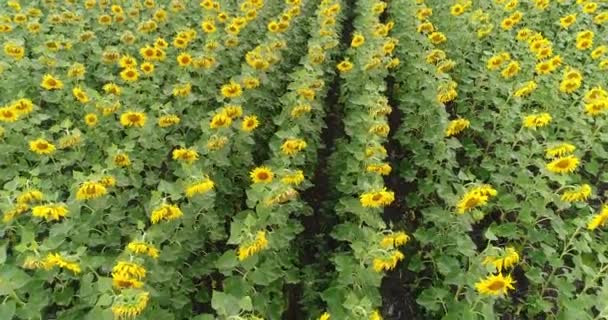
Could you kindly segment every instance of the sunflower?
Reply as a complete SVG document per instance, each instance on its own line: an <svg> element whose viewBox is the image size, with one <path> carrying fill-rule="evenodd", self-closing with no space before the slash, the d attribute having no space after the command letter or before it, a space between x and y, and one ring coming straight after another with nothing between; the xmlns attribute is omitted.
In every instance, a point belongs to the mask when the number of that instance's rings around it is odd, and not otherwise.
<svg viewBox="0 0 608 320"><path fill-rule="evenodd" d="M140 280L145 279L147 271L143 266L133 262L119 261L112 269L112 275L121 274L128 277Z"/></svg>
<svg viewBox="0 0 608 320"><path fill-rule="evenodd" d="M548 159L565 156L570 154L576 150L576 148L574 145L567 143L562 143L555 145L546 149L545 152L545 157Z"/></svg>
<svg viewBox="0 0 608 320"><path fill-rule="evenodd" d="M125 274L119 273L112 273L112 281L113 287L117 289L136 288L140 288L143 286L143 282L134 278L132 278Z"/></svg>
<svg viewBox="0 0 608 320"><path fill-rule="evenodd" d="M258 253L267 248L268 244L268 240L267 240L265 231L258 231L254 240L250 244L246 245L240 245L237 251L238 260L242 261Z"/></svg>
<svg viewBox="0 0 608 320"><path fill-rule="evenodd" d="M139 76L139 72L135 68L129 67L130 68L126 68L122 71L121 71L120 75L122 79L128 82L133 82L138 80Z"/></svg>
<svg viewBox="0 0 608 320"><path fill-rule="evenodd" d="M466 119L456 119L449 122L447 129L446 127L445 135L446 137L450 137L459 134L470 126L470 121Z"/></svg>
<svg viewBox="0 0 608 320"><path fill-rule="evenodd" d="M230 126L232 122L232 118L231 118L224 113L220 112L213 116L213 117L210 123L210 128L214 129L219 128L224 128Z"/></svg>
<svg viewBox="0 0 608 320"><path fill-rule="evenodd" d="M551 122L552 118L550 114L548 113L540 113L538 114L534 114L524 117L523 122L523 126L526 128L537 128L546 126Z"/></svg>
<svg viewBox="0 0 608 320"><path fill-rule="evenodd" d="M213 181L208 178L206 178L202 180L188 186L185 190L186 195L189 199L197 195L206 193L213 189L215 185Z"/></svg>
<svg viewBox="0 0 608 320"><path fill-rule="evenodd" d="M76 196L76 200L86 200L95 199L101 197L107 193L106 187L102 184L98 182L93 181L89 181L82 184L78 190Z"/></svg>
<svg viewBox="0 0 608 320"><path fill-rule="evenodd" d="M114 164L120 167L126 167L130 166L131 162L131 161L128 155L124 153L119 153L115 155L113 159Z"/></svg>
<svg viewBox="0 0 608 320"><path fill-rule="evenodd" d="M242 90L241 85L237 83L232 81L228 84L226 84L221 87L221 93L223 97L228 98L236 98L241 96L242 94Z"/></svg>
<svg viewBox="0 0 608 320"><path fill-rule="evenodd" d="M40 191L36 189L31 189L20 194L17 198L17 203L26 205L34 203L40 201L44 199L44 194Z"/></svg>
<svg viewBox="0 0 608 320"><path fill-rule="evenodd" d="M577 157L570 155L571 156L560 157L547 164L546 167L550 172L563 174L564 173L571 173L576 170L578 166L580 161Z"/></svg>
<svg viewBox="0 0 608 320"><path fill-rule="evenodd" d="M12 106L8 107L1 107L0 110L0 121L5 122L9 122L9 123L17 121L19 118L19 114L17 110L13 107Z"/></svg>
<svg viewBox="0 0 608 320"><path fill-rule="evenodd" d="M511 61L501 72L502 77L506 79L512 78L513 77L518 74L521 69L519 62L515 61Z"/></svg>
<svg viewBox="0 0 608 320"><path fill-rule="evenodd" d="M134 68L138 65L137 61L134 57L127 55L123 55L119 60L119 66L124 69L125 68Z"/></svg>
<svg viewBox="0 0 608 320"><path fill-rule="evenodd" d="M36 206L32 208L32 214L34 217L46 219L44 220L48 221L55 221L60 219L66 217L69 213L68 209L66 205L62 203L51 203L48 204Z"/></svg>
<svg viewBox="0 0 608 320"><path fill-rule="evenodd" d="M436 31L436 32L431 33L428 37L432 44L437 45L447 41L447 38L443 33L439 32Z"/></svg>
<svg viewBox="0 0 608 320"><path fill-rule="evenodd" d="M19 116L24 115L26 115L32 112L34 104L33 103L30 99L24 98L22 98L15 101L11 104L11 106Z"/></svg>
<svg viewBox="0 0 608 320"><path fill-rule="evenodd" d="M368 172L370 172L385 176L389 175L392 170L390 164L386 163L381 163L379 164L371 164L367 165L366 170Z"/></svg>
<svg viewBox="0 0 608 320"><path fill-rule="evenodd" d="M180 208L174 205L167 204L165 203L158 207L152 212L151 219L152 224L156 224L163 221L171 221L179 218L184 215Z"/></svg>
<svg viewBox="0 0 608 320"><path fill-rule="evenodd" d="M463 14L465 9L463 5L459 4L454 4L450 9L450 14L454 16L459 16Z"/></svg>
<svg viewBox="0 0 608 320"><path fill-rule="evenodd" d="M404 254L398 250L394 250L388 257L384 258L374 258L372 263L374 271L379 272L386 271L394 270L398 263L405 258Z"/></svg>
<svg viewBox="0 0 608 320"><path fill-rule="evenodd" d="M495 256L488 256L483 260L482 264L484 265L491 264L495 267L498 272L505 270L512 267L518 263L520 259L520 257L516 250L512 247L507 247L502 254Z"/></svg>
<svg viewBox="0 0 608 320"><path fill-rule="evenodd" d="M173 149L172 156L173 160L177 160L185 162L189 164L191 164L199 159L199 155L197 151L193 149L183 148L179 148L174 150Z"/></svg>
<svg viewBox="0 0 608 320"><path fill-rule="evenodd" d="M149 75L153 73L155 69L155 65L153 63L149 62L145 62L141 64L140 68L142 72L146 75Z"/></svg>
<svg viewBox="0 0 608 320"><path fill-rule="evenodd" d="M587 226L588 230L594 230L605 225L608 220L608 206L604 206L598 214L594 215L588 223Z"/></svg>
<svg viewBox="0 0 608 320"><path fill-rule="evenodd" d="M96 114L92 113L89 113L85 115L84 119L87 126L92 127L96 126L98 122L98 118Z"/></svg>
<svg viewBox="0 0 608 320"><path fill-rule="evenodd" d="M178 115L172 114L168 114L170 115L164 115L160 117L159 116L158 125L162 128L166 128L175 125L180 124L181 120Z"/></svg>
<svg viewBox="0 0 608 320"><path fill-rule="evenodd" d="M120 116L120 123L125 127L138 127L140 128L144 126L147 120L147 115L146 117L145 113L132 111L127 111Z"/></svg>
<svg viewBox="0 0 608 320"><path fill-rule="evenodd" d="M361 33L357 32L353 35L351 42L351 47L356 48L357 48L364 44L365 40L364 36Z"/></svg>
<svg viewBox="0 0 608 320"><path fill-rule="evenodd" d="M155 259L159 258L159 250L151 244L141 241L132 241L127 245L126 249L130 252L136 254L143 254Z"/></svg>
<svg viewBox="0 0 608 320"><path fill-rule="evenodd" d="M533 80L527 82L522 85L515 91L514 96L517 97L524 97L530 95L537 87L537 83Z"/></svg>
<svg viewBox="0 0 608 320"><path fill-rule="evenodd" d="M302 170L298 170L290 174L286 175L281 178L281 182L288 185L297 185L301 184L304 180L305 179L304 174Z"/></svg>
<svg viewBox="0 0 608 320"><path fill-rule="evenodd" d="M591 186L587 184L585 184L578 186L574 187L570 190L565 191L562 195L561 198L562 201L571 202L579 202L586 201L587 199L591 194L592 190Z"/></svg>
<svg viewBox="0 0 608 320"><path fill-rule="evenodd" d="M68 270L76 274L80 273L81 271L80 265L76 262L70 260L72 259L67 258L62 255L58 253L49 253L44 259L42 263L44 269L48 270L57 267Z"/></svg>
<svg viewBox="0 0 608 320"><path fill-rule="evenodd" d="M496 275L491 275L479 281L475 285L477 291L482 294L498 296L503 295L508 293L508 290L514 290L513 286L514 282L510 275L504 276L500 273Z"/></svg>
<svg viewBox="0 0 608 320"><path fill-rule="evenodd" d="M176 57L179 66L182 67L186 67L192 64L192 57L189 53L183 52L179 54L177 58Z"/></svg>
<svg viewBox="0 0 608 320"><path fill-rule="evenodd" d="M463 214L474 209L474 208L486 205L489 199L488 195L485 195L473 192L467 192L459 201L457 205L457 213Z"/></svg>
<svg viewBox="0 0 608 320"><path fill-rule="evenodd" d="M29 142L29 144L30 150L38 154L43 155L49 155L54 153L56 149L55 146L46 140L41 138L37 139Z"/></svg>
<svg viewBox="0 0 608 320"><path fill-rule="evenodd" d="M328 312L324 312L318 319L319 320L330 320L331 317L329 313Z"/></svg>
<svg viewBox="0 0 608 320"><path fill-rule="evenodd" d="M284 155L291 156L296 154L300 151L304 150L307 146L307 144L304 140L300 139L288 139L283 143L281 147L281 151Z"/></svg>
<svg viewBox="0 0 608 320"><path fill-rule="evenodd" d="M111 308L111 310L114 315L116 319L126 319L135 317L139 315L143 312L146 307L149 300L149 293L144 291L135 292L133 291L121 291L121 293L115 298Z"/></svg>
<svg viewBox="0 0 608 320"><path fill-rule="evenodd" d="M110 82L108 83L106 83L103 87L104 92L108 94L111 94L117 96L121 95L122 91L122 88L114 83Z"/></svg>
<svg viewBox="0 0 608 320"><path fill-rule="evenodd" d="M72 93L75 99L84 104L88 103L90 100L88 96L84 90L80 87L74 87L72 91Z"/></svg>
<svg viewBox="0 0 608 320"><path fill-rule="evenodd" d="M263 166L253 169L250 173L250 177L252 181L254 184L261 183L268 183L272 182L274 175L271 169L267 167Z"/></svg>
<svg viewBox="0 0 608 320"><path fill-rule="evenodd" d="M41 87L45 89L46 90L57 90L62 89L64 85L62 81L49 74L45 74L43 77L41 84Z"/></svg>
<svg viewBox="0 0 608 320"><path fill-rule="evenodd" d="M363 207L374 208L382 207L390 205L395 199L394 192L385 190L387 189L383 187L383 189L375 191L369 191L364 193L360 195L360 202Z"/></svg>
<svg viewBox="0 0 608 320"><path fill-rule="evenodd" d="M564 29L566 29L576 22L576 14L571 14L560 18L560 26Z"/></svg>
<svg viewBox="0 0 608 320"><path fill-rule="evenodd" d="M349 62L351 61L343 60L345 61L341 61L337 66L337 69L342 73L346 73L353 69L353 63Z"/></svg>
<svg viewBox="0 0 608 320"><path fill-rule="evenodd" d="M105 187L112 187L116 185L116 180L113 176L109 175L108 176L104 176L100 179L99 183L100 183Z"/></svg>

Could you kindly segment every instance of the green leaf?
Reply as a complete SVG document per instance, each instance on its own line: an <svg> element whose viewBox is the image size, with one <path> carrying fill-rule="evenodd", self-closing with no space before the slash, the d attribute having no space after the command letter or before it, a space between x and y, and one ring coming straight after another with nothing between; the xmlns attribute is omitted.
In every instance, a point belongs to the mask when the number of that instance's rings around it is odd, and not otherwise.
<svg viewBox="0 0 608 320"><path fill-rule="evenodd" d="M239 300L234 296L217 291L213 291L212 299L211 303L214 310L215 309L218 314L222 316L232 316L240 314Z"/></svg>
<svg viewBox="0 0 608 320"><path fill-rule="evenodd" d="M0 304L0 314L2 317L2 319L13 319L16 309L16 302L12 300L8 300L10 301L5 302L2 304Z"/></svg>

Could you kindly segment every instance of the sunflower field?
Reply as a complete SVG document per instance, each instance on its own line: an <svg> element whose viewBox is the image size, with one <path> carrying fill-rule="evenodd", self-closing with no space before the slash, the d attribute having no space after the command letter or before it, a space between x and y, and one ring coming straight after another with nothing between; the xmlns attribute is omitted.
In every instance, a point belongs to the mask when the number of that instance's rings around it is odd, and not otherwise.
<svg viewBox="0 0 608 320"><path fill-rule="evenodd" d="M608 118L608 0L3 0L0 9L0 320L25 319L98 320L126 319L201 320L332 320L521 319L608 320Z"/></svg>

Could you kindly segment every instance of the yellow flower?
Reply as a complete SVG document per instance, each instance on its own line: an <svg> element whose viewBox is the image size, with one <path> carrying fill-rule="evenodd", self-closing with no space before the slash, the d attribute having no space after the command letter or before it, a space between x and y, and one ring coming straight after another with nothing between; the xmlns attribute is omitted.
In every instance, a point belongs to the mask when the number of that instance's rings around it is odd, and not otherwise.
<svg viewBox="0 0 608 320"><path fill-rule="evenodd" d="M596 10L598 6L598 4L594 2L586 2L583 6L583 12L589 14L594 13Z"/></svg>
<svg viewBox="0 0 608 320"><path fill-rule="evenodd" d="M29 142L29 144L30 150L38 154L43 155L49 155L54 153L56 149L54 145L46 140L41 138L37 139Z"/></svg>
<svg viewBox="0 0 608 320"><path fill-rule="evenodd" d="M496 70L506 61L510 59L510 56L505 52L498 54L491 57L490 58L487 63L486 67L490 70ZM427 63L428 61L428 55L427 57Z"/></svg>
<svg viewBox="0 0 608 320"><path fill-rule="evenodd" d="M127 319L136 317L141 314L147 305L149 298L149 292L142 291L136 294L132 292L123 292L115 298L111 308L112 312L116 319Z"/></svg>
<svg viewBox="0 0 608 320"><path fill-rule="evenodd" d="M353 69L353 65L350 61L344 60L345 61L341 61L337 66L338 70L342 73L346 73Z"/></svg>
<svg viewBox="0 0 608 320"><path fill-rule="evenodd" d="M486 205L489 199L488 195L481 194L474 192L467 192L460 200L457 205L457 213L462 214L472 210L477 207L484 206Z"/></svg>
<svg viewBox="0 0 608 320"><path fill-rule="evenodd" d="M179 54L177 58L178 65L181 67L185 67L189 66L192 62L192 57L189 53L183 52Z"/></svg>
<svg viewBox="0 0 608 320"><path fill-rule="evenodd" d="M197 151L193 149L183 148L179 148L174 150L173 149L172 156L173 160L178 160L183 161L189 164L191 164L199 159L199 155Z"/></svg>
<svg viewBox="0 0 608 320"><path fill-rule="evenodd" d="M551 61L543 61L536 64L535 69L536 73L540 75L545 75L550 73L555 70L555 68Z"/></svg>
<svg viewBox="0 0 608 320"><path fill-rule="evenodd" d="M214 21L212 20L206 20L201 23L201 29L206 33L212 33L216 31L216 27Z"/></svg>
<svg viewBox="0 0 608 320"><path fill-rule="evenodd" d="M223 97L228 98L236 98L241 96L242 94L242 90L241 85L237 83L232 81L228 84L226 84L221 87L221 93Z"/></svg>
<svg viewBox="0 0 608 320"><path fill-rule="evenodd" d="M17 203L20 204L30 204L43 200L44 196L42 192L38 190L34 189L31 189L20 194L17 198Z"/></svg>
<svg viewBox="0 0 608 320"><path fill-rule="evenodd" d="M302 170L298 170L294 172L294 173L283 176L281 180L282 183L289 185L297 185L301 184L304 180L305 179L304 174Z"/></svg>
<svg viewBox="0 0 608 320"><path fill-rule="evenodd" d="M82 88L78 87L74 87L72 91L73 96L80 102L85 104L89 102L90 100L88 96L84 90Z"/></svg>
<svg viewBox="0 0 608 320"><path fill-rule="evenodd" d="M478 282L475 285L477 291L482 294L489 295L500 296L508 293L508 290L514 290L513 286L514 282L510 275L504 276L500 273L497 275L491 275L484 279L482 279Z"/></svg>
<svg viewBox="0 0 608 320"><path fill-rule="evenodd" d="M246 116L243 120L241 126L241 130L245 131L246 132L251 132L259 126L259 121L257 117L258 116L252 115L254 116Z"/></svg>
<svg viewBox="0 0 608 320"><path fill-rule="evenodd" d="M112 275L119 274L123 275L127 277L142 280L146 277L147 272L145 268L137 263L124 261L120 261L112 268Z"/></svg>
<svg viewBox="0 0 608 320"><path fill-rule="evenodd" d="M435 29L434 25L430 22L426 21L428 22L424 22L418 25L417 30L420 33L431 33L435 31Z"/></svg>
<svg viewBox="0 0 608 320"><path fill-rule="evenodd" d="M562 174L565 173L571 173L576 170L578 166L580 161L577 157L571 155L557 158L546 165L546 167L550 172Z"/></svg>
<svg viewBox="0 0 608 320"><path fill-rule="evenodd" d="M116 179L112 176L105 176L101 178L99 182L105 187L112 187L116 185Z"/></svg>
<svg viewBox="0 0 608 320"><path fill-rule="evenodd" d="M456 119L449 122L447 129L446 127L445 135L446 137L450 137L458 134L470 126L470 121L466 119Z"/></svg>
<svg viewBox="0 0 608 320"><path fill-rule="evenodd" d="M351 42L351 47L356 48L357 48L364 44L365 42L365 38L361 33L357 32L353 35Z"/></svg>
<svg viewBox="0 0 608 320"><path fill-rule="evenodd" d="M92 113L88 113L90 114L86 114L84 119L87 126L92 127L96 126L98 122L98 118L96 114Z"/></svg>
<svg viewBox="0 0 608 320"><path fill-rule="evenodd" d="M138 80L139 76L139 72L135 68L129 67L130 68L126 68L122 71L121 71L120 75L122 79L128 82L133 82Z"/></svg>
<svg viewBox="0 0 608 320"><path fill-rule="evenodd" d="M14 102L11 106L18 115L19 116L26 115L32 112L34 104L33 103L30 99L22 98Z"/></svg>
<svg viewBox="0 0 608 320"><path fill-rule="evenodd" d="M525 83L516 90L514 94L515 97L523 97L527 96L533 92L537 87L537 83L532 80Z"/></svg>
<svg viewBox="0 0 608 320"><path fill-rule="evenodd" d="M324 312L318 319L319 320L330 320L330 314L328 312Z"/></svg>
<svg viewBox="0 0 608 320"><path fill-rule="evenodd" d="M401 260L403 260L405 257L402 252L398 251L399 250L394 250L388 258L374 258L372 263L374 271L378 272L387 271L393 270Z"/></svg>
<svg viewBox="0 0 608 320"><path fill-rule="evenodd" d="M443 33L439 32L432 32L428 37L432 44L437 45L447 41L447 38Z"/></svg>
<svg viewBox="0 0 608 320"><path fill-rule="evenodd" d="M504 19L503 19L501 23L501 28L505 30L509 30L517 23L509 17Z"/></svg>
<svg viewBox="0 0 608 320"><path fill-rule="evenodd" d="M76 274L80 273L81 269L78 263L71 261L67 259L59 253L49 253L42 262L43 268L48 270L54 267L59 267L59 268L68 270Z"/></svg>
<svg viewBox="0 0 608 320"><path fill-rule="evenodd" d="M119 62L119 66L122 68L135 68L138 64L136 59L131 56L127 55L123 55L120 59Z"/></svg>
<svg viewBox="0 0 608 320"><path fill-rule="evenodd" d="M242 106L238 105L226 105L222 110L221 112L232 119L236 119L242 116L243 112Z"/></svg>
<svg viewBox="0 0 608 320"><path fill-rule="evenodd" d="M62 89L64 85L62 81L49 74L45 74L42 81L41 86L43 88L46 90L57 90Z"/></svg>
<svg viewBox="0 0 608 320"><path fill-rule="evenodd" d="M160 117L159 116L158 125L162 128L166 128L180 123L182 121L181 120L178 115L172 114L168 114L170 115L164 115Z"/></svg>
<svg viewBox="0 0 608 320"><path fill-rule="evenodd" d="M579 50L583 51L589 49L593 46L593 40L591 39L581 39L576 41L576 48Z"/></svg>
<svg viewBox="0 0 608 320"><path fill-rule="evenodd" d="M151 216L151 220L152 224L156 224L163 221L171 221L179 218L184 215L180 208L174 205L164 203L153 211Z"/></svg>
<svg viewBox="0 0 608 320"><path fill-rule="evenodd" d="M148 45L147 46L140 48L139 52L143 59L147 61L151 61L156 60L156 48ZM163 43L166 44L166 42Z"/></svg>
<svg viewBox="0 0 608 320"><path fill-rule="evenodd" d="M240 245L237 251L238 260L242 261L254 255L267 248L268 244L268 240L267 240L265 231L258 231L255 238L252 243L246 246Z"/></svg>
<svg viewBox="0 0 608 320"><path fill-rule="evenodd" d="M103 87L104 92L108 94L111 94L117 96L121 95L122 91L121 87L115 84L115 83L109 82L111 83L106 83Z"/></svg>
<svg viewBox="0 0 608 320"><path fill-rule="evenodd" d="M367 165L366 170L368 172L370 172L386 176L389 175L392 170L390 164L386 163L381 163L379 164L371 164Z"/></svg>
<svg viewBox="0 0 608 320"><path fill-rule="evenodd" d="M521 69L519 62L515 61L511 61L501 72L502 77L506 79L512 78L513 77L518 74Z"/></svg>
<svg viewBox="0 0 608 320"><path fill-rule="evenodd" d="M548 148L544 151L546 151L545 157L548 159L565 156L570 154L574 152L576 148L574 145L567 143L562 143L549 148Z"/></svg>
<svg viewBox="0 0 608 320"><path fill-rule="evenodd" d="M565 29L569 28L570 26L576 22L576 14L571 14L560 18L560 26Z"/></svg>
<svg viewBox="0 0 608 320"><path fill-rule="evenodd" d="M185 191L186 195L186 196L190 198L200 194L204 194L208 192L214 188L214 182L208 178L206 178L202 180L188 186Z"/></svg>
<svg viewBox="0 0 608 320"><path fill-rule="evenodd" d="M184 84L178 84L173 87L173 91L172 92L173 96L180 97L185 97L189 95L190 95L192 87L190 83L188 82Z"/></svg>
<svg viewBox="0 0 608 320"><path fill-rule="evenodd" d="M451 6L450 11L451 15L455 16L459 16L463 14L465 9L463 5L459 4L455 4Z"/></svg>
<svg viewBox="0 0 608 320"><path fill-rule="evenodd" d="M119 153L115 155L113 159L114 164L121 167L126 167L130 166L131 162L129 157L127 154L123 153Z"/></svg>
<svg viewBox="0 0 608 320"><path fill-rule="evenodd" d="M383 320L383 319L379 311L378 310L374 310L371 314L369 320Z"/></svg>
<svg viewBox="0 0 608 320"><path fill-rule="evenodd" d="M10 209L4 212L2 221L4 222L2 223L8 223L10 222L27 211L29 208L27 204L18 204L16 205Z"/></svg>
<svg viewBox="0 0 608 320"><path fill-rule="evenodd" d="M131 241L127 246L127 250L133 253L138 254L143 254L155 259L159 258L159 251L157 248L152 245L142 241Z"/></svg>
<svg viewBox="0 0 608 320"><path fill-rule="evenodd" d="M573 189L565 191L562 195L561 198L562 201L571 202L577 202L586 201L587 199L591 194L592 190L591 186L587 184L585 184L578 186L573 188Z"/></svg>
<svg viewBox="0 0 608 320"><path fill-rule="evenodd" d="M532 34L534 32L530 29L528 28L523 28L519 30L518 31L516 37L517 40L520 41L524 41L528 39Z"/></svg>
<svg viewBox="0 0 608 320"><path fill-rule="evenodd" d="M11 42L7 42L4 46L4 50L5 54L13 58L13 59L20 60L24 57L25 53L25 48L22 46Z"/></svg>
<svg viewBox="0 0 608 320"><path fill-rule="evenodd" d="M495 267L498 272L503 272L501 271L512 267L518 263L520 259L519 254L515 250L515 249L511 247L507 247L501 255L495 256L488 256L483 260L482 264L484 265L491 264Z"/></svg>
<svg viewBox="0 0 608 320"><path fill-rule="evenodd" d="M250 177L252 181L254 184L261 183L268 183L272 182L274 175L271 169L267 167L263 166L255 168L250 172Z"/></svg>
<svg viewBox="0 0 608 320"><path fill-rule="evenodd" d="M307 147L307 143L304 140L300 139L288 139L282 144L281 149L282 153L285 155L290 156L294 155L300 151L301 151Z"/></svg>
<svg viewBox="0 0 608 320"><path fill-rule="evenodd" d="M363 207L374 208L382 207L390 205L395 199L394 192L385 190L387 189L386 188L376 191L370 191L363 193L360 197L360 202Z"/></svg>
<svg viewBox="0 0 608 320"><path fill-rule="evenodd" d="M89 181L82 184L77 192L76 197L77 200L86 200L95 199L107 194L107 190L105 186L101 183L92 181Z"/></svg>
<svg viewBox="0 0 608 320"><path fill-rule="evenodd" d="M146 117L145 113L133 111L127 111L121 115L120 118L120 123L125 127L138 127L140 128L144 126L147 120L147 115Z"/></svg>
<svg viewBox="0 0 608 320"><path fill-rule="evenodd" d="M566 93L572 93L578 89L582 84L581 80L577 79L565 79L561 81L559 88L560 91Z"/></svg>
<svg viewBox="0 0 608 320"><path fill-rule="evenodd" d="M608 51L608 47L604 45L600 45L602 46L599 46L592 51L591 54L592 59L596 60L600 58L602 56Z"/></svg>
<svg viewBox="0 0 608 320"><path fill-rule="evenodd" d="M232 118L231 118L224 113L222 112L221 112L215 115L214 115L210 123L210 128L214 129L219 128L226 127L230 126L232 122Z"/></svg>
<svg viewBox="0 0 608 320"><path fill-rule="evenodd" d="M523 126L526 128L537 128L546 126L551 122L552 118L550 114L548 113L541 113L537 114L534 114L524 117L523 122Z"/></svg>
<svg viewBox="0 0 608 320"><path fill-rule="evenodd" d="M380 246L383 248L391 248L401 246L406 244L409 240L410 239L408 235L403 232L396 232L398 233L391 234L383 237L381 241L380 242Z"/></svg>
<svg viewBox="0 0 608 320"><path fill-rule="evenodd" d="M140 68L143 73L147 75L149 75L153 73L155 69L155 65L153 63L149 62L145 62L141 64Z"/></svg>
<svg viewBox="0 0 608 320"><path fill-rule="evenodd" d="M605 225L608 220L608 206L603 206L599 214L594 215L588 223L587 225L587 229L590 230L594 230Z"/></svg>
<svg viewBox="0 0 608 320"><path fill-rule="evenodd" d="M114 273L113 271L112 276L112 281L113 287L117 289L136 288L140 288L143 286L143 282L134 278L129 277L127 274L119 273Z"/></svg>
<svg viewBox="0 0 608 320"><path fill-rule="evenodd" d="M32 208L32 214L34 217L46 219L44 220L48 221L54 221L59 220L67 216L69 212L67 206L62 203L51 203L49 204L36 206Z"/></svg>

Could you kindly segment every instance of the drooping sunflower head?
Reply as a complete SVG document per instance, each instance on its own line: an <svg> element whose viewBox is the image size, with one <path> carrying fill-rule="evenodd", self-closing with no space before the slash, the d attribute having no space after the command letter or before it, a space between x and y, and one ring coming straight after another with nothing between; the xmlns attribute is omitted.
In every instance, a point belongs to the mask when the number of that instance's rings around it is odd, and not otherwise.
<svg viewBox="0 0 608 320"><path fill-rule="evenodd" d="M508 290L514 290L513 284L515 283L510 275L504 276L500 273L496 275L491 275L481 280L475 284L477 291L482 294L488 295L501 296L508 293Z"/></svg>

